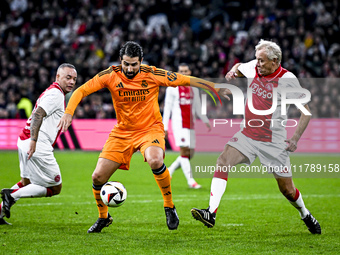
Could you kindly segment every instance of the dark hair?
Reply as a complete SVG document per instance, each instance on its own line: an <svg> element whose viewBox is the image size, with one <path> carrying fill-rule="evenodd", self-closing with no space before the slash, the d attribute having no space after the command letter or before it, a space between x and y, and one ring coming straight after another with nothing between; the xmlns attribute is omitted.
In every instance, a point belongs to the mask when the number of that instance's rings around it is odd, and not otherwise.
<svg viewBox="0 0 340 255"><path fill-rule="evenodd" d="M183 62L178 65L179 67L184 66L188 66L190 70L190 68L189 65L187 63Z"/></svg>
<svg viewBox="0 0 340 255"><path fill-rule="evenodd" d="M143 57L143 50L141 46L137 43L133 41L127 41L121 48L119 54L120 58L122 59L124 55L125 55L132 58L135 57L139 57L139 61L141 61Z"/></svg>

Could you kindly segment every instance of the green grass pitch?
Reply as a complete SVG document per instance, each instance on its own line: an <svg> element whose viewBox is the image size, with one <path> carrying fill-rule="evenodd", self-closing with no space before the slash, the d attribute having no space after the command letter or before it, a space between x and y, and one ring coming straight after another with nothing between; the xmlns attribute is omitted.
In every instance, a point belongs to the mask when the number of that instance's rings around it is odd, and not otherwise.
<svg viewBox="0 0 340 255"><path fill-rule="evenodd" d="M75 151L67 152L56 151L55 155L62 171L63 187L60 195L50 198L21 199L12 208L10 221L13 225L0 225L0 254L15 254L19 253L30 254L340 254L339 240L340 232L340 178L297 178L293 180L303 196L306 206L320 222L322 229L322 235L311 235L300 219L298 213L280 193L274 178L229 178L227 191L222 199L218 212L215 227L210 230L192 218L190 211L192 207L204 208L208 206L211 178L200 178L196 180L203 186L201 190L192 190L187 187L185 179L180 169L175 172L172 181L173 198L180 218L179 230L169 231L166 225L162 199L159 189L147 164L143 162L142 156L138 153L133 156L130 171L117 171L110 180L122 181L129 193L124 205L118 208L108 208L115 222L99 234L87 234L87 229L96 221L98 214L91 188L91 175L96 164L99 153ZM19 180L19 172L17 151L0 151L0 189L10 187ZM338 155L292 155L292 161L298 164L309 162L322 163L339 163ZM167 152L165 162L168 166L177 157L177 153ZM194 157L202 157L198 152Z"/></svg>

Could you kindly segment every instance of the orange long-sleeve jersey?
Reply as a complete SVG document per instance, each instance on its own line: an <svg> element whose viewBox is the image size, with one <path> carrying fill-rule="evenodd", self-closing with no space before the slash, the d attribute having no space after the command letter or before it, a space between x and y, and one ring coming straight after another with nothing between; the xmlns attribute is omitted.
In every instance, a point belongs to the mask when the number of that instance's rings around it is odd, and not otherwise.
<svg viewBox="0 0 340 255"><path fill-rule="evenodd" d="M117 123L116 128L133 131L134 130L144 129L158 123L162 125L162 117L160 113L158 102L159 86L189 86L193 79L203 81L214 88L214 84L194 77L187 76L157 68L153 66L141 65L140 72L132 79L128 79L122 71L121 66L111 66L107 69L101 72L74 91L64 112L73 115L76 108L82 99L90 94L106 87L110 91L117 118ZM199 83L195 86L203 87Z"/></svg>

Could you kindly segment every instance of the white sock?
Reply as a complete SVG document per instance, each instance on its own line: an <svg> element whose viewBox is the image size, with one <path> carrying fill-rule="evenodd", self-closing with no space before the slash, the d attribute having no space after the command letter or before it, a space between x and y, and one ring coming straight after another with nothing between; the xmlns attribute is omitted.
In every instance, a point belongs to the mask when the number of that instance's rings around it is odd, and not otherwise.
<svg viewBox="0 0 340 255"><path fill-rule="evenodd" d="M47 193L47 188L34 184L30 184L28 185L23 187L12 193L11 194L11 195L15 200L16 201L21 198L43 197L45 197Z"/></svg>
<svg viewBox="0 0 340 255"><path fill-rule="evenodd" d="M211 190L209 204L209 211L212 213L216 212L217 209L220 203L222 197L226 189L227 183L228 182L224 179L213 177L211 184Z"/></svg>
<svg viewBox="0 0 340 255"><path fill-rule="evenodd" d="M19 188L18 184L14 184L11 188L12 189L19 189L20 187Z"/></svg>
<svg viewBox="0 0 340 255"><path fill-rule="evenodd" d="M188 185L192 185L196 183L196 182L192 176L191 169L191 167L190 162L188 157L181 157L180 159L181 167L187 181Z"/></svg>
<svg viewBox="0 0 340 255"><path fill-rule="evenodd" d="M177 168L178 169L180 166L180 160L181 156L178 156L174 162L169 166L171 167L168 167L168 168L170 175L171 177Z"/></svg>
<svg viewBox="0 0 340 255"><path fill-rule="evenodd" d="M296 192L298 192L298 198L293 202L294 201L289 201L299 212L302 219L306 217L309 213L309 212L306 207L305 208L304 202L302 198L302 196L298 189L296 189Z"/></svg>

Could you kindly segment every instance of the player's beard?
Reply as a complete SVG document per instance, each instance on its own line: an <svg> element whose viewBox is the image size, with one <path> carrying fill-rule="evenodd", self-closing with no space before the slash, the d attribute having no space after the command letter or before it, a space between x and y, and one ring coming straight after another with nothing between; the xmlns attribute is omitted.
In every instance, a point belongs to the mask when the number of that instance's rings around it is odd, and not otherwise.
<svg viewBox="0 0 340 255"><path fill-rule="evenodd" d="M123 71L123 72L128 79L132 79L137 75L138 71L134 73L133 72L129 72Z"/></svg>

